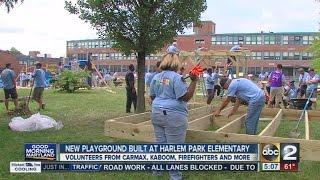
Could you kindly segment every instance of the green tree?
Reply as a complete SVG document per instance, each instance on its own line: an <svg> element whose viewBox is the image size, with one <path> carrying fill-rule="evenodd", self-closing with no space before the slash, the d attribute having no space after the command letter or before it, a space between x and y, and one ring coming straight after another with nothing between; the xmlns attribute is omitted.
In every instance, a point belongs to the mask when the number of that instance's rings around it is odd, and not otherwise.
<svg viewBox="0 0 320 180"><path fill-rule="evenodd" d="M18 2L22 2L21 3L25 0L0 0L0 6L4 4L6 6L8 14L10 11L10 10L14 8L14 5L18 3Z"/></svg>
<svg viewBox="0 0 320 180"><path fill-rule="evenodd" d="M315 40L314 40L312 45L309 50L313 53L312 66L316 71L316 72L320 72L320 39L318 38Z"/></svg>
<svg viewBox="0 0 320 180"><path fill-rule="evenodd" d="M145 100L144 96L145 86L144 76L145 72L145 55L154 53L163 48L165 44L171 43L178 33L183 33L184 29L192 24L200 22L200 15L206 8L206 0L117 0L78 0L76 4L72 4L69 0L65 2L65 7L70 13L79 15L79 18L90 23L93 28L97 30L99 38L112 40L115 42L113 48L118 50L127 54L132 53L136 53L137 58L138 84L138 89L137 112L145 112Z"/></svg>
<svg viewBox="0 0 320 180"><path fill-rule="evenodd" d="M15 55L22 55L22 53L14 47L13 47L9 50L10 52L11 53Z"/></svg>

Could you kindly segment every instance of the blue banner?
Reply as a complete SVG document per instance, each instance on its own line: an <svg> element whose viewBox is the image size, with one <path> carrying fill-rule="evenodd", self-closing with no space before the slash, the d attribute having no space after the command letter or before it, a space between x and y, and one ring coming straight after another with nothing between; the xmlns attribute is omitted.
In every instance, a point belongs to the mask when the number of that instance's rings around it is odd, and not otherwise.
<svg viewBox="0 0 320 180"><path fill-rule="evenodd" d="M50 144L32 143L29 144L25 144L24 149L25 156L25 160L29 160L34 161L34 160L45 161L53 161L57 160L57 153L56 148L57 150L57 145L55 144Z"/></svg>

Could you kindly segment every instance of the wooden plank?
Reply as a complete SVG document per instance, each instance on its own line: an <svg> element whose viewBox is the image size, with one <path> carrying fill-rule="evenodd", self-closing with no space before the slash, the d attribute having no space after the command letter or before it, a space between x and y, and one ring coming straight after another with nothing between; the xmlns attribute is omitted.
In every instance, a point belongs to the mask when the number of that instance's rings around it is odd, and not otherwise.
<svg viewBox="0 0 320 180"><path fill-rule="evenodd" d="M154 136L153 127L150 125L142 125L119 122L111 121L106 121L105 126L105 135L109 137L112 137L122 139L134 140L139 141L154 142Z"/></svg>
<svg viewBox="0 0 320 180"><path fill-rule="evenodd" d="M260 116L259 121L272 121L274 119L272 118L266 118L268 117L262 118Z"/></svg>
<svg viewBox="0 0 320 180"><path fill-rule="evenodd" d="M223 133L208 131L204 131L188 129L187 132L187 142L200 143L214 143L218 142L229 143L229 142L246 143L300 143L300 153L303 160L320 161L320 140L310 140L300 139L286 138L265 136L249 135L243 134L227 133ZM154 139L153 126L143 126L135 124L131 124L118 122L114 122L106 121L105 128L105 135L116 138L126 139L139 141L150 142L155 142Z"/></svg>
<svg viewBox="0 0 320 180"><path fill-rule="evenodd" d="M245 114L227 124L216 131L216 132L225 133L238 133L241 129L242 128L246 118L247 114Z"/></svg>
<svg viewBox="0 0 320 180"><path fill-rule="evenodd" d="M263 109L260 116L272 116L273 117L277 115L275 114L277 114L279 109L275 108L263 108Z"/></svg>
<svg viewBox="0 0 320 180"><path fill-rule="evenodd" d="M284 110L280 109L277 114L273 119L265 128L259 135L260 136L273 136L277 130L279 126L283 116L283 111Z"/></svg>
<svg viewBox="0 0 320 180"><path fill-rule="evenodd" d="M284 117L293 117L295 121L301 114L302 112L302 110L292 109L285 109L284 112ZM309 117L308 115L309 120L311 120L320 121L320 115L319 111L313 110L308 110L308 113Z"/></svg>
<svg viewBox="0 0 320 180"><path fill-rule="evenodd" d="M209 125L212 125L213 118L213 114L208 114L210 115L207 115L201 118L195 120L188 123L188 129L200 130L204 130L209 129L207 128L211 126Z"/></svg>
<svg viewBox="0 0 320 180"><path fill-rule="evenodd" d="M131 123L136 124L147 121L148 120L150 120L150 112L144 112L146 113L135 114L127 116L119 117L120 118L110 119L106 121L118 122Z"/></svg>
<svg viewBox="0 0 320 180"><path fill-rule="evenodd" d="M309 122L308 111L305 111L305 139L308 140L310 139L309 128Z"/></svg>
<svg viewBox="0 0 320 180"><path fill-rule="evenodd" d="M187 132L187 142L206 143L212 143L217 142L228 143L232 142L233 144L234 142L241 143L276 143L274 142L281 143L300 143L300 154L303 160L320 161L320 141L318 140L309 140L301 139L287 138L277 137L265 136L249 135L243 134L227 133L223 133L208 131L190 130L190 128Z"/></svg>
<svg viewBox="0 0 320 180"><path fill-rule="evenodd" d="M299 117L302 112L302 110L292 109L283 109L283 118L286 118L286 120L292 120L296 121ZM275 116L277 113L279 109L275 108L264 108L262 111L261 116ZM319 111L313 110L308 110L309 117L309 121L311 120L320 121L320 115Z"/></svg>

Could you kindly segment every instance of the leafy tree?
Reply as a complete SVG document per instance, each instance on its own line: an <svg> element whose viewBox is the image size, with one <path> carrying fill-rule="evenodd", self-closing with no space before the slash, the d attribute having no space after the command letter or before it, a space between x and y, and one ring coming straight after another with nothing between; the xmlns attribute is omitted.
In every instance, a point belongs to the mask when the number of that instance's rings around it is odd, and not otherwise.
<svg viewBox="0 0 320 180"><path fill-rule="evenodd" d="M318 37L316 40L314 40L312 45L309 50L313 53L312 67L319 73L320 71L320 41Z"/></svg>
<svg viewBox="0 0 320 180"><path fill-rule="evenodd" d="M22 53L14 47L13 47L9 50L10 52L11 53L15 55L22 55Z"/></svg>
<svg viewBox="0 0 320 180"><path fill-rule="evenodd" d="M7 9L8 14L12 8L13 9L15 4L16 4L20 1L21 3L25 0L4 0L0 0L0 7L3 3L6 7Z"/></svg>
<svg viewBox="0 0 320 180"><path fill-rule="evenodd" d="M145 66L145 56L148 54L154 53L163 48L165 44L172 42L174 37L176 37L178 33L183 33L184 29L194 23L199 23L201 13L206 9L206 0L117 0L78 0L76 4L72 4L69 0L65 2L65 7L70 13L79 15L79 18L91 24L91 26L97 30L99 38L112 40L115 42L113 48L118 50L127 54L132 53L136 53L137 58L138 84L138 101L137 112L145 112L145 100L144 96L145 86L144 82Z"/></svg>

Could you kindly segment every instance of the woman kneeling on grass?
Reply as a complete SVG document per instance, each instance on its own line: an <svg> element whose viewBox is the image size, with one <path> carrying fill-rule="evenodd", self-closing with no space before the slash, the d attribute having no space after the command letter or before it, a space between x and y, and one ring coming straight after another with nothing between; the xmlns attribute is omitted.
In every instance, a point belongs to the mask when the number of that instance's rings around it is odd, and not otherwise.
<svg viewBox="0 0 320 180"><path fill-rule="evenodd" d="M154 129L157 144L158 143L184 143L185 141L186 134L188 123L187 117L188 117L187 103L192 97L194 93L196 86L196 82L198 77L194 75L190 75L191 82L188 88L188 86L184 79L177 72L181 66L178 55L172 54L168 54L164 56L159 68L163 71L155 75L151 82L150 89L150 97L152 101L152 109L151 118ZM182 179L182 174L178 171L169 171L170 178L175 180ZM154 175L162 175L157 172L154 172Z"/></svg>

